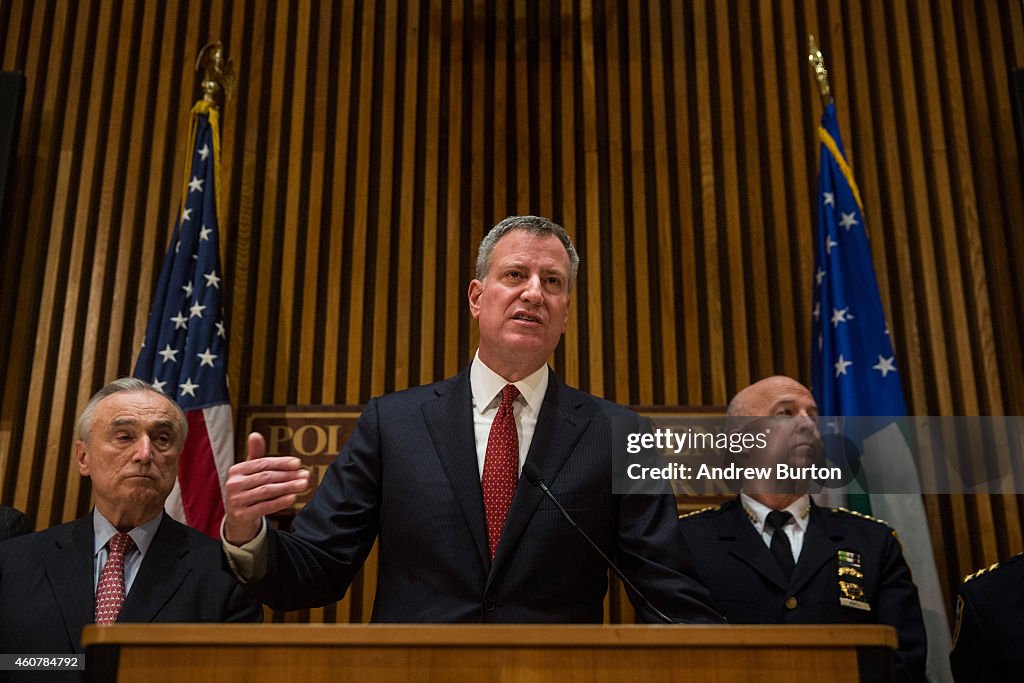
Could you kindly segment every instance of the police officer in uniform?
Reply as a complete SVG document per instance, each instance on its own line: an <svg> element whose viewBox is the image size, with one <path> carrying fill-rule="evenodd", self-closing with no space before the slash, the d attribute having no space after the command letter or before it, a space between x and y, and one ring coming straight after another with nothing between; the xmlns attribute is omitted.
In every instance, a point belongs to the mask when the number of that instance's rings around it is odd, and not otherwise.
<svg viewBox="0 0 1024 683"><path fill-rule="evenodd" d="M918 594L895 533L884 522L850 511L815 506L806 492L808 481L785 486L776 481L747 481L739 498L725 504L680 517L680 527L701 577L712 593L720 612L732 623L793 624L833 623L894 625L898 633L897 674L901 680L925 681L926 637ZM759 381L738 393L727 409L731 425L744 424L745 430L768 430L766 448L757 448L739 456L736 465L774 468L777 462L800 468L821 462L819 436L812 418L818 414L811 392L791 378L778 376ZM746 422L747 417L771 417L769 421Z"/></svg>
<svg viewBox="0 0 1024 683"><path fill-rule="evenodd" d="M1002 563L998 563L967 576L960 587L956 606L957 618L950 661L955 680L959 683L979 681L1002 681L1019 680L1024 674L1024 554L1020 554Z"/></svg>

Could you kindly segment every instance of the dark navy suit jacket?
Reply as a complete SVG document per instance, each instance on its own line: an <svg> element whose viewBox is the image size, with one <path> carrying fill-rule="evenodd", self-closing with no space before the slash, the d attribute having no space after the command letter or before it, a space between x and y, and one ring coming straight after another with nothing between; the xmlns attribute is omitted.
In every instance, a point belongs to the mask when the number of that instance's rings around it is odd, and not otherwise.
<svg viewBox="0 0 1024 683"><path fill-rule="evenodd" d="M680 526L700 573L718 606L730 623L786 624L841 623L894 625L898 633L897 671L904 680L925 681L926 637L917 591L893 530L879 521L840 510L812 506L799 558L792 579L788 580L737 499L718 507L679 518ZM840 604L840 563L837 555L840 549L855 554L861 578L853 579L864 591L862 602L871 607L868 611Z"/></svg>
<svg viewBox="0 0 1024 683"><path fill-rule="evenodd" d="M372 620L380 622L601 622L608 583L607 567L537 488L520 479L493 564L489 556L473 422L469 370L447 380L374 399L367 405L348 444L327 471L311 502L296 516L291 533L269 532L268 573L263 580L246 585L258 598L276 609L289 610L321 605L341 598L378 537L379 541L378 581ZM642 430L642 422L633 412L566 386L552 372L527 459L537 465L553 493L587 532L661 611L677 619L718 621L706 591L688 571L676 522L674 497L611 494L613 431ZM656 616L637 605L640 619L656 622Z"/></svg>
<svg viewBox="0 0 1024 683"><path fill-rule="evenodd" d="M30 530L26 516L21 512L13 508L4 505L0 505L0 542L29 532Z"/></svg>
<svg viewBox="0 0 1024 683"><path fill-rule="evenodd" d="M0 546L0 652L24 654L69 654L82 652L81 630L94 621L94 543L93 518L92 513L75 521L32 534L17 537ZM137 572L117 622L185 622L260 621L263 616L259 606L246 595L225 565L219 543L197 531L180 524L165 514Z"/></svg>

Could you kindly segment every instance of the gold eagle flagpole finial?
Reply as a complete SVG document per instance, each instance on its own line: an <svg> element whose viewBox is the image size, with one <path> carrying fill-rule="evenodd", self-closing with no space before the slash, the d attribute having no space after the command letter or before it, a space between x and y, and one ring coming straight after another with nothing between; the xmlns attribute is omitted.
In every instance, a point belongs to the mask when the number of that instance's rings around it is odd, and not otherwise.
<svg viewBox="0 0 1024 683"><path fill-rule="evenodd" d="M809 49L808 59L817 81L822 98L826 105L832 102L832 96L829 83L828 71L825 66L823 57L821 52L817 45L813 34L809 34L808 50Z"/></svg>
<svg viewBox="0 0 1024 683"><path fill-rule="evenodd" d="M203 99L208 102L215 104L218 91L223 91L226 99L231 97L235 78L234 63L226 58L222 41L207 43L200 51L197 58L195 68L198 73L202 69L203 77L201 85L204 94Z"/></svg>

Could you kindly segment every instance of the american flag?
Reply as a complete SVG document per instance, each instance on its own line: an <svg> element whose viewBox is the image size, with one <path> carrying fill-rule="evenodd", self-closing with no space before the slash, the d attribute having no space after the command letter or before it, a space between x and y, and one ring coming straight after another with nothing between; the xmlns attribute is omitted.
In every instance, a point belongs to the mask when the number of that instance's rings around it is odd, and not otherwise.
<svg viewBox="0 0 1024 683"><path fill-rule="evenodd" d="M223 286L219 252L219 225L218 214L219 138L217 109L202 100L192 109L190 127L190 171L184 185L180 216L169 244L149 316L145 338L133 375L150 383L178 402L188 418L189 432L179 463L178 479L165 507L170 515L217 539L223 514L222 485L234 460L233 430L226 375L227 336L221 305Z"/></svg>
<svg viewBox="0 0 1024 683"><path fill-rule="evenodd" d="M868 510L887 519L902 536L904 553L919 592L928 639L927 677L931 681L951 681L948 660L950 638L944 600L939 581L922 498L915 493L871 494L891 484L892 490L919 491L918 477L910 448L897 423L907 412L889 329L884 313L863 215L863 204L844 151L833 102L826 105L818 131L821 147L815 256L812 365L812 389L821 415L838 422L841 416L855 416L860 419L848 421L842 432L861 448L863 469L860 475L869 493ZM900 481L884 481L894 473Z"/></svg>

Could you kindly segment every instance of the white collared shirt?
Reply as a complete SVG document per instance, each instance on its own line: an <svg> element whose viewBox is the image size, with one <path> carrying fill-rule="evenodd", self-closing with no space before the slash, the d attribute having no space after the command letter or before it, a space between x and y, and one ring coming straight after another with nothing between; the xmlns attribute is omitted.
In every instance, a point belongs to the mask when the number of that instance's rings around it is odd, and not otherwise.
<svg viewBox="0 0 1024 683"><path fill-rule="evenodd" d="M491 426L501 402L501 391L509 382L485 365L480 359L478 350L470 369L470 379L473 407L474 431L479 473L482 479L487 443ZM521 394L514 402L514 413L519 443L519 470L521 471L530 447L549 380L549 370L546 364L528 376L514 383Z"/></svg>
<svg viewBox="0 0 1024 683"><path fill-rule="evenodd" d="M124 562L125 594L127 595L136 576L143 559L151 544L162 518L162 513L128 532L135 544L137 549L126 554ZM107 544L110 539L119 532L95 507L93 513L94 539L94 593L98 585L99 577L106 563L108 555Z"/></svg>
<svg viewBox="0 0 1024 683"><path fill-rule="evenodd" d="M789 540L793 555L794 562L798 561L802 546L803 540L809 521L810 499L808 495L804 495L784 509L792 514L792 519L782 528ZM741 492L741 500L743 507L755 528L761 536L766 545L770 547L774 529L767 525L767 515L773 510Z"/></svg>

